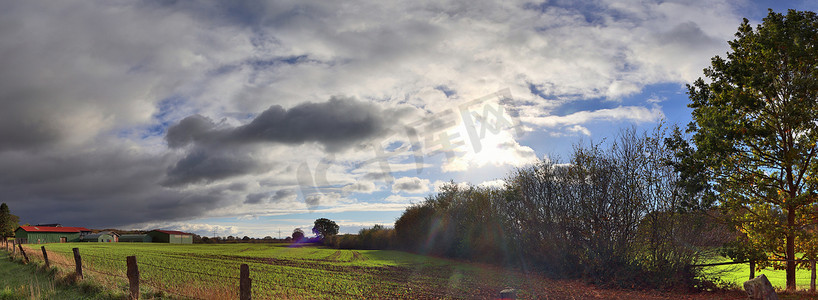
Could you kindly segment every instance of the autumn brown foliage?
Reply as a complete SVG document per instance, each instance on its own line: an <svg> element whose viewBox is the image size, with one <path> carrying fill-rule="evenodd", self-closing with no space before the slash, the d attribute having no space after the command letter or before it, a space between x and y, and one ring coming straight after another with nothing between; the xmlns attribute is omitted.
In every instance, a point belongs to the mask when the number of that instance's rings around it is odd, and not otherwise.
<svg viewBox="0 0 818 300"><path fill-rule="evenodd" d="M398 245L414 252L502 264L532 270L538 270L558 277L583 278L599 283L643 287L697 287L696 270L689 267L707 247L701 247L711 226L704 211L689 208L697 196L686 192L674 167L675 152L666 141L672 135L659 127L655 132L638 133L635 129L626 130L607 144L577 145L568 163L548 160L519 169L509 176L504 188L466 187L450 184L443 187L439 193L407 209L395 224Z"/></svg>

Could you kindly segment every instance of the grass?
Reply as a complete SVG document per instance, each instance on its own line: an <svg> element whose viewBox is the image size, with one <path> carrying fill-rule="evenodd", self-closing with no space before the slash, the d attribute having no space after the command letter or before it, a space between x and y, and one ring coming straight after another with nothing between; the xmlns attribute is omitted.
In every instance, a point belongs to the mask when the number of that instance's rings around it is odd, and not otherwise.
<svg viewBox="0 0 818 300"><path fill-rule="evenodd" d="M136 255L142 279L152 288L173 295L221 295L229 299L237 290L239 267L243 262L250 265L254 296L262 298L318 297L343 298L378 297L402 297L420 293L426 295L467 295L471 293L494 294L507 285L520 282L525 276L512 277L508 280L499 272L490 273L492 286L486 286L472 281L481 277L478 270L466 264L396 251L346 250L327 249L313 246L291 247L287 244L235 244L201 245L75 243L46 245L50 257L63 257L66 268L71 265L71 248L78 247L85 267L95 273L111 275L115 279L107 285L116 286L125 279L125 256Z"/></svg>
<svg viewBox="0 0 818 300"><path fill-rule="evenodd" d="M370 250L338 250L313 246L291 247L287 244L206 244L182 245L127 243L73 243L71 244L45 244L50 259L63 268L73 268L71 248L79 248L86 276L94 278L108 288L122 291L128 288L125 279L125 256L137 256L142 283L143 298L181 297L186 296L204 299L237 298L239 266L244 263L250 265L253 299L350 299L373 298L496 298L501 290L507 287L517 288L519 298L580 299L675 299L681 295L655 291L603 290L579 281L553 280L537 274L487 265L468 263L396 251ZM41 256L39 245L29 245L31 256ZM683 295L684 298L711 298L712 295Z"/></svg>
<svg viewBox="0 0 818 300"><path fill-rule="evenodd" d="M554 280L536 274L487 265L470 263L419 255L398 251L370 250L338 250L312 246L292 247L288 244L205 244L185 245L126 243L45 244L53 269L42 268L40 245L24 245L33 263L28 265L0 259L0 299L123 299L127 289L125 256L136 255L142 280L141 291L142 299L169 299L191 297L206 299L222 299L237 298L239 267L243 262L250 266L254 299L451 298L496 298L500 290L510 286L519 290L519 298L580 299L702 299L743 297L743 290L689 295L655 291L606 290L578 281ZM719 273L723 280L741 285L749 275L749 265L739 265L710 267L710 271ZM71 248L79 248L83 261L85 279L70 287L60 283L68 279L75 268ZM784 271L765 270L756 274L766 274L776 287L784 287ZM797 280L800 288L808 288L810 272L800 269ZM812 295L784 294L783 298L804 298ZM55 269L65 276L54 281ZM728 261L720 256L709 262Z"/></svg>
<svg viewBox="0 0 818 300"><path fill-rule="evenodd" d="M724 282L735 283L740 289L744 282L749 279L750 271L749 263L740 264L716 266L707 267L706 272L717 274ZM786 287L786 270L776 270L769 268L754 272L756 277L763 274L767 277L775 288L782 289ZM810 287L811 271L806 269L797 269L796 274L796 285L799 290L808 290ZM722 256L710 261L714 263L732 261Z"/></svg>
<svg viewBox="0 0 818 300"><path fill-rule="evenodd" d="M45 268L37 264L24 264L18 260L10 260L7 252L0 250L0 299L121 299L121 297L108 293L96 291L89 283L71 286L59 283L54 278L54 274L53 270Z"/></svg>

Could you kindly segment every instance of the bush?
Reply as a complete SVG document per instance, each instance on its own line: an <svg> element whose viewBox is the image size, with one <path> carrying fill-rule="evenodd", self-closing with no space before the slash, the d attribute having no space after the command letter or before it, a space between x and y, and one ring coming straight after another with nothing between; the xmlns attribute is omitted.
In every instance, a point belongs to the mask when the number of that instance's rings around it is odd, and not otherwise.
<svg viewBox="0 0 818 300"><path fill-rule="evenodd" d="M326 237L324 240L324 245L338 249L363 249L374 250L393 249L393 245L396 238L395 230L380 225L376 225L371 228L362 228L357 235L351 234L337 235Z"/></svg>
<svg viewBox="0 0 818 300"><path fill-rule="evenodd" d="M415 252L511 265L540 270L559 277L584 278L592 282L632 287L655 288L676 287L680 284L692 288L697 285L695 270L689 267L702 252L695 246L701 243L702 234L710 229L703 212L687 209L682 204L695 202L696 195L686 193L679 174L674 168L675 152L664 142L667 137L665 130L658 129L652 134L637 134L635 130L625 131L605 149L602 145L576 146L571 160L564 164L549 160L516 170L507 180L504 188L464 187L451 183L442 187L440 192L408 208L395 223L396 246Z"/></svg>

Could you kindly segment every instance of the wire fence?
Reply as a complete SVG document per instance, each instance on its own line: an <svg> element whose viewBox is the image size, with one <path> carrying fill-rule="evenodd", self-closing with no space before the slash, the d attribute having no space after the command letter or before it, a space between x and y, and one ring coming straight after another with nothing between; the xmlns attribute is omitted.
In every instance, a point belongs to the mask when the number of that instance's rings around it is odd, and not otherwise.
<svg viewBox="0 0 818 300"><path fill-rule="evenodd" d="M139 262L141 276L137 280L142 286L183 299L207 299L212 298L184 292L188 290L194 290L196 286L189 283L204 283L221 282L223 286L231 287L230 281L235 282L232 286L238 286L238 282L241 278L223 273L219 274L213 270L195 270L191 268L180 268L145 262ZM90 253L86 252L80 253L82 271L94 276L101 276L107 279L127 281L130 277L125 273L126 267L126 258ZM51 266L55 266L69 270L76 269L76 263L72 263L74 252L61 249L50 248L46 250L48 259L47 264ZM27 246L22 246L28 258L46 262L45 256L37 249ZM21 255L20 250L7 247L12 257ZM183 282L173 282L173 280L162 280L166 278L179 278ZM163 259L162 255L144 255L147 257ZM219 298L221 293L217 293L214 297ZM237 288L234 293L239 293ZM237 271L238 266L234 266ZM201 291L205 293L210 291Z"/></svg>
<svg viewBox="0 0 818 300"><path fill-rule="evenodd" d="M242 277L233 275L240 267L240 263L227 263L215 258L157 254L153 253L136 253L136 256L146 258L138 262L139 274L138 282L142 286L183 299L219 299L239 294ZM270 268L275 266L264 267L263 264L256 264L253 268L248 268L251 274L255 274L252 279L253 284L249 288L254 298L259 299L300 296L318 293L335 298L366 298L365 290L349 291L345 289L334 289L338 286L323 287L296 283L310 282L310 276L288 267ZM82 271L92 276L113 280L126 281L130 280L125 257L110 255L98 252L83 251L79 256L81 270L77 270L82 278ZM70 271L76 268L74 251L53 247L46 248L47 255L43 255L40 250L28 245L22 247L30 258L45 262L51 266L56 266ZM174 261L174 265L162 263ZM212 263L217 267L206 267ZM346 275L336 274L342 278ZM203 261L207 263L195 263ZM19 257L20 253L15 252Z"/></svg>
<svg viewBox="0 0 818 300"><path fill-rule="evenodd" d="M242 278L231 274L239 270L241 264L225 262L222 258L150 253L135 253L135 256L149 258L138 263L141 275L138 281L142 286L184 299L209 299L218 298L226 293L239 294L239 283ZM367 298L367 290L350 291L336 286L325 287L312 285L293 284L297 282L308 282L312 277L289 268L272 268L263 264L255 264L249 270L253 274L251 292L254 298L275 298L307 295L318 293L336 298ZM129 281L125 257L86 251L81 253L83 270L110 279ZM77 266L73 261L74 252L66 249L48 247L48 264L71 270ZM750 263L750 280L754 277L756 263L749 261L734 261L691 265L691 267L708 267L745 264ZM810 291L815 292L816 272L816 260L791 260L798 263L809 263L812 271ZM29 259L45 260L40 250L29 246L24 246ZM442 290L429 289L425 297L439 298L449 298L454 297ZM219 293L213 295L211 290L198 290L190 287L203 286L203 282L205 286L215 284L220 285ZM175 261L177 266L179 260L188 262L187 267L177 267L160 263ZM21 255L13 245L10 249L7 244L5 250L15 251L15 255ZM210 267L206 264L198 264L193 262L205 262L218 265L218 268ZM787 262L782 259L771 259L767 261ZM344 276L343 272L336 272L332 275ZM272 278L285 278L288 280L277 280Z"/></svg>
<svg viewBox="0 0 818 300"><path fill-rule="evenodd" d="M173 298L190 299L235 299L242 289L240 266L246 263L252 284L247 287L254 299L269 299L313 297L339 299L384 298L408 297L409 294L424 298L468 298L466 292L449 287L450 276L440 271L441 277L424 279L424 285L413 284L410 289L406 286L416 278L419 270L399 267L390 268L357 266L330 263L316 259L295 260L248 257L211 253L183 254L144 249L116 251L89 243L82 246L78 251L82 268L79 277L90 276L104 285L127 289L132 284L126 255L138 258L139 277L137 285L142 287L141 293L157 293L153 296L164 294ZM23 247L32 259L44 261L46 256L50 265L71 272L76 268L75 255L71 244L55 244L47 245L24 244ZM42 254L40 246L46 248L47 255Z"/></svg>

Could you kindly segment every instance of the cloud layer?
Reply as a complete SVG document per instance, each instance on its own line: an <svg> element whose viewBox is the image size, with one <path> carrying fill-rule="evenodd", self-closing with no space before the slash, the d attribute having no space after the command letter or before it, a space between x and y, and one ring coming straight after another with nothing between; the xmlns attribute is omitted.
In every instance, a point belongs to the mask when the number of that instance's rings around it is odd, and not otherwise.
<svg viewBox="0 0 818 300"><path fill-rule="evenodd" d="M583 6L560 1L537 4L525 1L355 2L300 1L296 2L72 1L47 2L22 1L5 4L0 14L0 160L0 196L24 222L73 224L95 227L172 223L209 217L233 217L285 211L307 211L308 204L361 209L399 209L399 196L378 202L377 197L389 195L389 180L378 162L360 165L373 158L373 150L381 141L388 151L412 150L411 142L392 137L396 127L507 87L515 100L509 103L528 130L572 135L593 135L586 123L624 121L653 122L664 114L658 103L615 104L612 108L578 108L590 98L614 104L654 83L686 83L697 77L711 56L725 52L726 44L740 21L730 1L639 1L635 2L595 1ZM511 166L537 158L537 145L524 145L506 131L489 142L485 152L468 154L466 147L454 150L461 157L442 163L430 158L416 164L408 155L390 162L397 178L391 185L393 192L419 194L429 192L430 179L421 174L408 175L420 166L431 172L461 172L485 166ZM322 194L302 194L296 174L302 164L310 167L309 175Z"/></svg>

